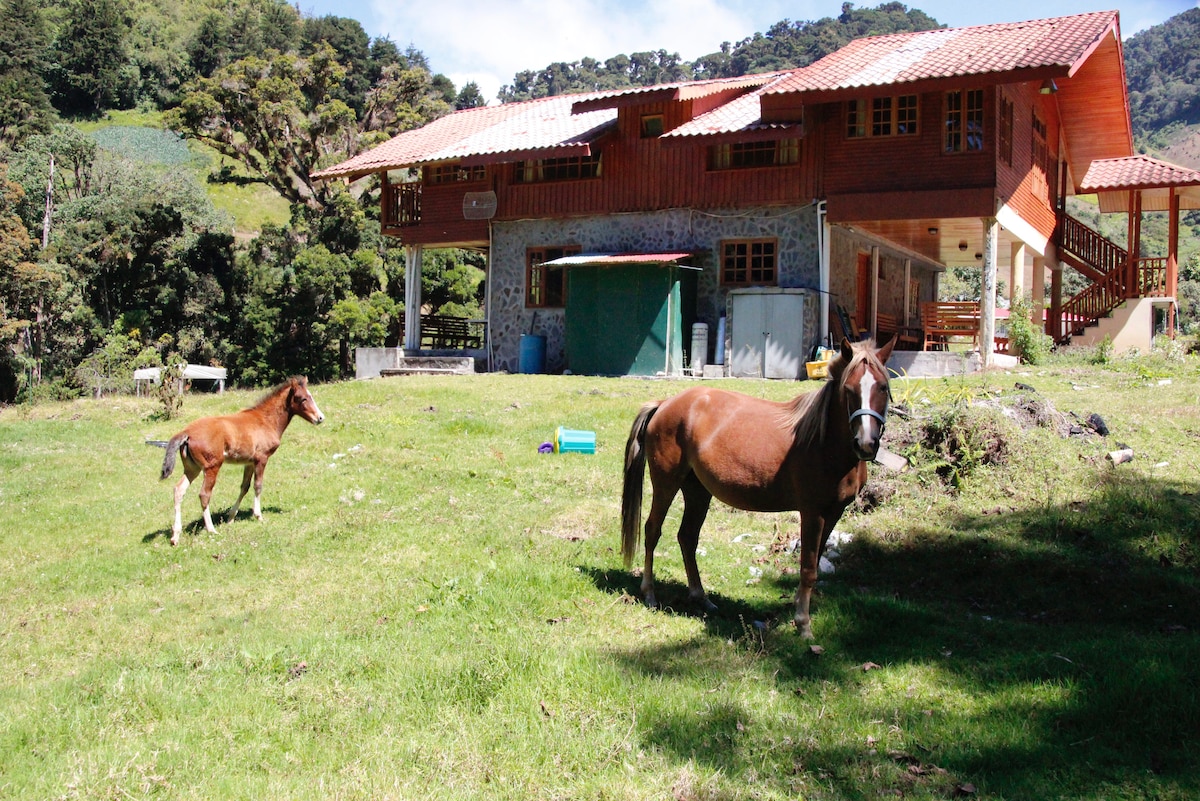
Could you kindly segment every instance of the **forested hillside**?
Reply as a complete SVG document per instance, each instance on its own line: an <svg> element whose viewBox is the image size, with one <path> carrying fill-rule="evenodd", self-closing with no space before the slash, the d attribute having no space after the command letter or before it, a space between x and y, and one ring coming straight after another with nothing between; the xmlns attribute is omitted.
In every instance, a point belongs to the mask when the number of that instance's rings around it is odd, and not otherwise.
<svg viewBox="0 0 1200 801"><path fill-rule="evenodd" d="M396 342L404 267L395 242L380 237L373 186L351 194L340 184L313 183L309 173L460 106L483 102L473 84L458 90L413 48L402 51L388 39L371 39L355 19L307 16L283 0L187 0L164 4L142 0L0 0L0 339L0 401L128 388L133 367L176 360L224 364L237 384L266 384L296 372L324 381L351 373L354 346ZM425 291L432 306L451 313L477 314L482 274L479 255L430 254ZM239 191L246 197L276 196L284 212L273 224L252 214L254 229L239 228L213 201Z"/></svg>
<svg viewBox="0 0 1200 801"><path fill-rule="evenodd" d="M225 365L238 385L266 384L296 372L324 381L352 374L353 347L397 342L404 272L397 241L379 236L377 186L311 182L311 172L454 110L485 103L476 84L456 87L413 46L402 50L388 38L371 38L353 18L306 15L284 0L0 0L0 402L128 388L133 367L177 360ZM500 94L503 101L693 78L732 76L804 65L860 36L940 27L923 12L892 1L871 9L843 4L840 15L812 21L782 20L766 30L688 63L664 50L557 63L518 73ZM1200 11L1192 10L1128 40L1126 47L1135 129L1144 148L1178 147L1196 120ZM460 250L425 254L423 294L432 310L477 317L482 297L482 255ZM1200 277L1194 259L1182 271L1185 278Z"/></svg>
<svg viewBox="0 0 1200 801"><path fill-rule="evenodd" d="M526 70L515 75L512 84L502 87L499 100L507 102L561 94L635 86L645 86L681 80L730 77L805 66L857 38L900 32L927 30L942 27L935 19L916 9L911 10L899 2L888 2L873 8L856 8L850 3L843 3L840 16L810 21L783 20L773 25L764 33L757 33L737 43L723 42L718 50L687 64L679 56L662 50L614 56L603 61L586 57L574 62L555 62L540 70Z"/></svg>

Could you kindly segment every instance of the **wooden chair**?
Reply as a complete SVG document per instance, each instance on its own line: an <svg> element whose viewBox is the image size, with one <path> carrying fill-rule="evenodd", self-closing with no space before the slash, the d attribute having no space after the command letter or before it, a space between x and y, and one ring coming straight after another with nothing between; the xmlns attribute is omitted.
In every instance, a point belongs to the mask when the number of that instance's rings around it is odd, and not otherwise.
<svg viewBox="0 0 1200 801"><path fill-rule="evenodd" d="M876 316L876 334L875 339L878 344L884 344L894 336L898 336L896 347L903 350L917 350L921 340L906 329L900 329L896 315L880 312Z"/></svg>
<svg viewBox="0 0 1200 801"><path fill-rule="evenodd" d="M977 344L980 316L978 303L970 301L930 301L921 304L921 317L923 338L921 350L947 350L950 337L970 337L973 344Z"/></svg>

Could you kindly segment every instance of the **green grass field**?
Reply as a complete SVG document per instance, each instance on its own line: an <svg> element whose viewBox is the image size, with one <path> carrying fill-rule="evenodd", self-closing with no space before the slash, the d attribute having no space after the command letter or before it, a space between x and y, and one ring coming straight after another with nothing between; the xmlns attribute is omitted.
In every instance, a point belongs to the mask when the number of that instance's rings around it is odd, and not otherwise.
<svg viewBox="0 0 1200 801"><path fill-rule="evenodd" d="M235 235L247 239L258 234L265 225L285 225L290 215L288 203L275 190L263 183L221 183L208 181L209 176L228 166L234 176L244 176L246 172L232 161L199 142L185 140L163 128L161 112L111 111L102 120L76 122L76 127L93 138L99 146L125 158L162 170L183 170L191 173L206 190L215 207L228 215L233 222Z"/></svg>
<svg viewBox="0 0 1200 801"><path fill-rule="evenodd" d="M679 392L689 382L538 376L408 377L314 387L328 422L318 428L296 420L266 470L263 523L248 514L204 533L194 487L185 500L183 542L169 546L172 482L158 482L163 452L143 441L167 438L194 417L243 409L260 393L189 394L181 421L156 422L154 400L127 397L0 409L0 797L18 799L878 799L1191 799L1200 795L1200 474L1200 366L1191 356L1092 366L1080 360L962 380L893 384L910 417L892 416L889 446L915 456L915 467L902 475L871 467L874 509L847 515L838 528L856 534L814 595L815 650L788 625L797 577L782 544L795 534L796 516L742 513L715 503L701 538L700 568L719 613L705 618L688 608L681 560L670 534L658 548L660 612L636 604L637 580L619 562L619 496L624 439L640 403ZM1031 386L1069 422L1101 413L1111 434L1064 437L1050 426L1023 426L999 409L1013 407L1017 381ZM539 455L558 425L597 432L597 454ZM992 437L951 460L919 431L956 426ZM721 385L781 400L812 383L729 381ZM237 491L238 469L225 469L216 488L214 510L226 509ZM1135 461L1114 467L1103 456L1120 442L1134 448Z"/></svg>

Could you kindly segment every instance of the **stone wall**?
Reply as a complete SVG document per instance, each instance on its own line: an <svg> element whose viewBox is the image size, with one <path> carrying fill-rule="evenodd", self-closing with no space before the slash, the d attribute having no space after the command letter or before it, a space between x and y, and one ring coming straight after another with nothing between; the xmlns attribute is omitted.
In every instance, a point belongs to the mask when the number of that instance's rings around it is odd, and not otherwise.
<svg viewBox="0 0 1200 801"><path fill-rule="evenodd" d="M773 237L778 239L777 263L779 287L818 289L819 283L817 217L814 205L702 212L686 209L548 220L494 222L489 269L489 316L492 370L518 372L521 334L537 334L546 336L546 372L557 373L565 368L565 322L563 309L531 309L524 306L526 250L531 247L578 245L583 252L689 252L697 254L690 264L701 269L697 290L697 322L705 322L715 334L719 317L726 312L727 291L718 282L719 245L722 240ZM683 332L685 339L690 341L690 332Z"/></svg>

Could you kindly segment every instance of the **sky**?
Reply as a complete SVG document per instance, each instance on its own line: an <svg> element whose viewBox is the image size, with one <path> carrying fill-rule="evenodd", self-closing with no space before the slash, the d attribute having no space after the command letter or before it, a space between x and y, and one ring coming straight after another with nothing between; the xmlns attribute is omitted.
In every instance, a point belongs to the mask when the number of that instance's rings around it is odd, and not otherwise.
<svg viewBox="0 0 1200 801"><path fill-rule="evenodd" d="M615 55L663 49L688 61L719 50L723 42L734 44L785 19L798 22L840 15L842 0L553 0L437 0L428 3L411 0L294 0L303 13L316 16L333 15L358 20L370 37L388 37L403 50L411 45L425 54L433 72L447 75L459 89L473 80L489 102L494 102L501 86L511 84L515 73L542 68L556 61L574 62L588 56L602 62ZM1008 22L1115 9L1119 11L1123 38L1197 6L1200 0L1136 0L1123 6L1101 0L1009 0L1002 5L966 0L926 0L905 3L952 27ZM885 0L866 0L854 6L872 9Z"/></svg>

